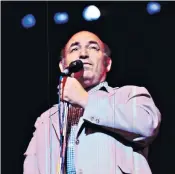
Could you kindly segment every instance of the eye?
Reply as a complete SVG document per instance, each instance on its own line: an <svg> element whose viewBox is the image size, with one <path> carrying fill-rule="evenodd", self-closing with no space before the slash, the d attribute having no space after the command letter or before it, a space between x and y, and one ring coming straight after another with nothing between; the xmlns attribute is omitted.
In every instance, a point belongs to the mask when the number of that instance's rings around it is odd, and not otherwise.
<svg viewBox="0 0 175 174"><path fill-rule="evenodd" d="M78 47L74 47L76 48L71 49L70 53L71 51L71 53L78 50Z"/></svg>
<svg viewBox="0 0 175 174"><path fill-rule="evenodd" d="M97 51L99 51L99 48L96 46L90 46L89 49L93 49Z"/></svg>

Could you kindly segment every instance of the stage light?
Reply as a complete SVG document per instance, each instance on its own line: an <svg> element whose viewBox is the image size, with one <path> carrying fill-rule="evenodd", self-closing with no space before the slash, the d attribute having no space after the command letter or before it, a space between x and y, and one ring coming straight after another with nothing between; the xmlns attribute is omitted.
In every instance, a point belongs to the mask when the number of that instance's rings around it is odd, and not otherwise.
<svg viewBox="0 0 175 174"><path fill-rule="evenodd" d="M59 12L54 15L54 20L56 24L63 24L67 22L68 22L68 20L69 18L67 13L65 12Z"/></svg>
<svg viewBox="0 0 175 174"><path fill-rule="evenodd" d="M25 28L29 28L33 27L36 23L36 19L35 18L32 14L27 14L29 15L24 16L21 21L23 27Z"/></svg>
<svg viewBox="0 0 175 174"><path fill-rule="evenodd" d="M159 12L160 12L161 8L161 5L159 3L155 2L149 2L147 5L147 12L151 15L155 14Z"/></svg>
<svg viewBox="0 0 175 174"><path fill-rule="evenodd" d="M100 16L101 15L100 11L96 6L92 5L91 5L87 7L86 7L83 12L83 16L85 20L90 21L97 20Z"/></svg>

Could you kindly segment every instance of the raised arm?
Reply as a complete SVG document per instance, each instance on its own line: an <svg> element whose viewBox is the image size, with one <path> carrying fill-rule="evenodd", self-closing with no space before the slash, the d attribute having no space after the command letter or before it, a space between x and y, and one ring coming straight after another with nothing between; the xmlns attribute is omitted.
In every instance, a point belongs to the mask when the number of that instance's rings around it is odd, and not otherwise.
<svg viewBox="0 0 175 174"><path fill-rule="evenodd" d="M155 105L151 96L148 91L144 87L130 86L125 86L117 90L112 94L106 93L108 92L98 91L95 93L89 94L88 98L88 102L86 106L83 118L86 121L96 125L101 126L117 134L119 134L128 140L132 141L137 143L137 142L142 144L149 143L157 134L159 127L161 119L161 115L159 111Z"/></svg>

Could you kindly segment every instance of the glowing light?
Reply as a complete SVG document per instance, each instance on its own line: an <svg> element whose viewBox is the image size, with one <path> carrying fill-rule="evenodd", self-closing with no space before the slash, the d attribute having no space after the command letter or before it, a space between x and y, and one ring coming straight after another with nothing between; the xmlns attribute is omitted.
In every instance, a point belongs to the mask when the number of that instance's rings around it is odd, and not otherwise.
<svg viewBox="0 0 175 174"><path fill-rule="evenodd" d="M68 22L69 18L68 14L65 12L59 12L54 15L54 20L56 24L63 24Z"/></svg>
<svg viewBox="0 0 175 174"><path fill-rule="evenodd" d="M100 11L96 6L92 5L91 5L87 7L86 7L83 12L83 16L85 20L90 21L97 20L100 16L101 15Z"/></svg>
<svg viewBox="0 0 175 174"><path fill-rule="evenodd" d="M156 2L149 2L147 5L147 12L151 15L155 14L159 12L160 12L161 8L160 4Z"/></svg>
<svg viewBox="0 0 175 174"><path fill-rule="evenodd" d="M35 18L32 14L27 14L29 15L24 16L21 21L23 27L25 28L29 28L33 27L36 23L36 19Z"/></svg>

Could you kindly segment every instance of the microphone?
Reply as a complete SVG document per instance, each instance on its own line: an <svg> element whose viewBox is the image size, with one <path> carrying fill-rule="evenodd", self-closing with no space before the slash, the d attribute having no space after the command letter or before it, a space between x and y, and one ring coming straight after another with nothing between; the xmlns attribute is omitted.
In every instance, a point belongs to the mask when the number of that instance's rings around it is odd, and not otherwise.
<svg viewBox="0 0 175 174"><path fill-rule="evenodd" d="M83 62L80 60L76 60L72 62L71 62L69 66L60 74L63 76L68 76L72 74L73 73L80 71L82 68L83 70Z"/></svg>

